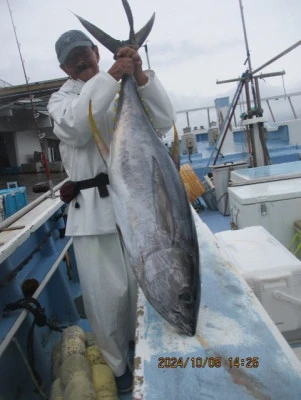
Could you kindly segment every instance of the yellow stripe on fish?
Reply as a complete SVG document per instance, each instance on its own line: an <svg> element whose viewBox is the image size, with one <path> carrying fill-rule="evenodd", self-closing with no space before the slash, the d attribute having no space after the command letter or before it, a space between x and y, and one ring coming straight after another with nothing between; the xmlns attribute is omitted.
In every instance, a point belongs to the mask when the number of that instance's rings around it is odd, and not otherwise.
<svg viewBox="0 0 301 400"><path fill-rule="evenodd" d="M93 116L92 109L92 103L90 99L89 106L89 119L93 136L94 139L98 150L106 166L107 166L107 162L106 161L109 155L109 150L100 133L97 127L96 122Z"/></svg>

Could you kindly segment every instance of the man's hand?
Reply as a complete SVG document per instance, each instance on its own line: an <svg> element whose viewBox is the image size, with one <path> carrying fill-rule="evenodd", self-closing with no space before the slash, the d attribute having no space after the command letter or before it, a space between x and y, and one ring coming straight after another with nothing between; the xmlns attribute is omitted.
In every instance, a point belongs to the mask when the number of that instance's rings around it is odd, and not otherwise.
<svg viewBox="0 0 301 400"><path fill-rule="evenodd" d="M112 77L118 81L125 75L129 75L134 77L138 85L141 86L147 83L148 78L142 69L142 61L136 49L129 47L125 47L120 49L116 56L116 60L108 72Z"/></svg>

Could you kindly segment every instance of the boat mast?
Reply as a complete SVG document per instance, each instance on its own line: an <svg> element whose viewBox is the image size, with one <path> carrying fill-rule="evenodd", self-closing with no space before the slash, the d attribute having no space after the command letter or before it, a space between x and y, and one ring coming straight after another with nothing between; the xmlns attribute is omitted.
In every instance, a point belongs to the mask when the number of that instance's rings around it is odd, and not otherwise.
<svg viewBox="0 0 301 400"><path fill-rule="evenodd" d="M265 133L263 121L255 121L253 117L262 117L262 113L259 90L258 79L255 79L255 86L254 84L254 80L247 34L245 21L243 9L242 0L239 0L243 30L247 55L248 69L246 72L246 98L248 106L249 124L245 123L247 136L247 141L250 153L250 162L251 166L258 166L270 164L270 160L265 139ZM254 106L254 111L252 114L251 106L249 88L249 81L250 83Z"/></svg>
<svg viewBox="0 0 301 400"><path fill-rule="evenodd" d="M241 78L224 81L217 81L217 84L229 82L240 81L240 83L244 83L246 95L247 112L244 118L243 124L246 128L246 133L250 156L250 165L255 167L269 164L270 160L265 139L264 119L262 115L263 111L261 107L258 79L267 76L274 76L283 75L285 72L281 72L269 74L263 74L259 76L254 76L254 74L280 57L293 49L299 45L301 41L298 42L282 53L254 71L252 69L250 53L243 10L242 0L239 0L244 36L247 56L248 68ZM221 150L222 140L219 145L214 162L214 165ZM251 107L251 100L249 84L251 84L251 90L254 104L254 108ZM223 139L227 132L226 130L220 133Z"/></svg>
<svg viewBox="0 0 301 400"><path fill-rule="evenodd" d="M251 62L251 58L249 48L247 35L246 28L245 20L243 10L242 0L239 0L241 15L242 22L244 35L245 44L247 56L247 60L249 69L248 71L251 84L253 99L255 109L257 110L257 100L255 91L254 86L252 69Z"/></svg>

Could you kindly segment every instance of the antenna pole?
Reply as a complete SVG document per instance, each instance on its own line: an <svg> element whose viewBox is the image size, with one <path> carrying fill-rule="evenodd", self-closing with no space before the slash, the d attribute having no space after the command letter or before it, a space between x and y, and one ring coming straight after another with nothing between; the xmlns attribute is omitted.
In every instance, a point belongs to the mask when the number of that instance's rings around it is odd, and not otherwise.
<svg viewBox="0 0 301 400"><path fill-rule="evenodd" d="M37 119L38 115L35 110L33 102L33 97L30 90L29 83L25 68L24 61L22 56L15 25L13 20L12 11L10 7L9 0L7 0L7 4L9 11L12 24L17 45L20 58L25 79L28 93L32 111L34 123L35 125L41 149L42 159L48 181L50 191L51 195L51 198L55 198L52 181L50 175L50 171L46 155L44 150L42 141L44 136L41 134Z"/></svg>
<svg viewBox="0 0 301 400"><path fill-rule="evenodd" d="M251 85L252 92L254 104L256 111L257 117L259 112L258 108L258 104L256 96L255 91L253 80L253 75L252 70L250 53L249 48L245 22L243 10L242 0L239 0L243 28L245 43L247 55L248 66L249 70L249 74Z"/></svg>

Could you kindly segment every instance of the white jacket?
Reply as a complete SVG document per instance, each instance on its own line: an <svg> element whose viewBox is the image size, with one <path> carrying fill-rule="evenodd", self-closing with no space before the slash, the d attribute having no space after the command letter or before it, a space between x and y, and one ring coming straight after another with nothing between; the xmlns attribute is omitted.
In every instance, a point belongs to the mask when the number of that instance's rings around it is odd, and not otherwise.
<svg viewBox="0 0 301 400"><path fill-rule="evenodd" d="M48 104L48 110L54 121L54 133L61 140L60 149L61 157L68 175L72 181L77 181L92 178L101 172L106 172L106 168L96 147L92 134L89 120L88 109L90 98L92 102L93 114L96 121L101 135L109 146L111 134L112 134L116 109L115 98L120 88L120 84L106 72L102 71L85 83L81 81L69 79L56 93L52 94ZM76 236L81 235L96 235L116 232L116 221L110 196L105 198L100 198L97 188L89 188L81 191L77 198L80 208L74 208L75 199L70 203L66 231L66 235ZM168 97L159 80L152 71L146 71L149 79L146 85L138 88L140 95L143 99L156 128L161 135L165 133L171 128L174 117L173 109Z"/></svg>

